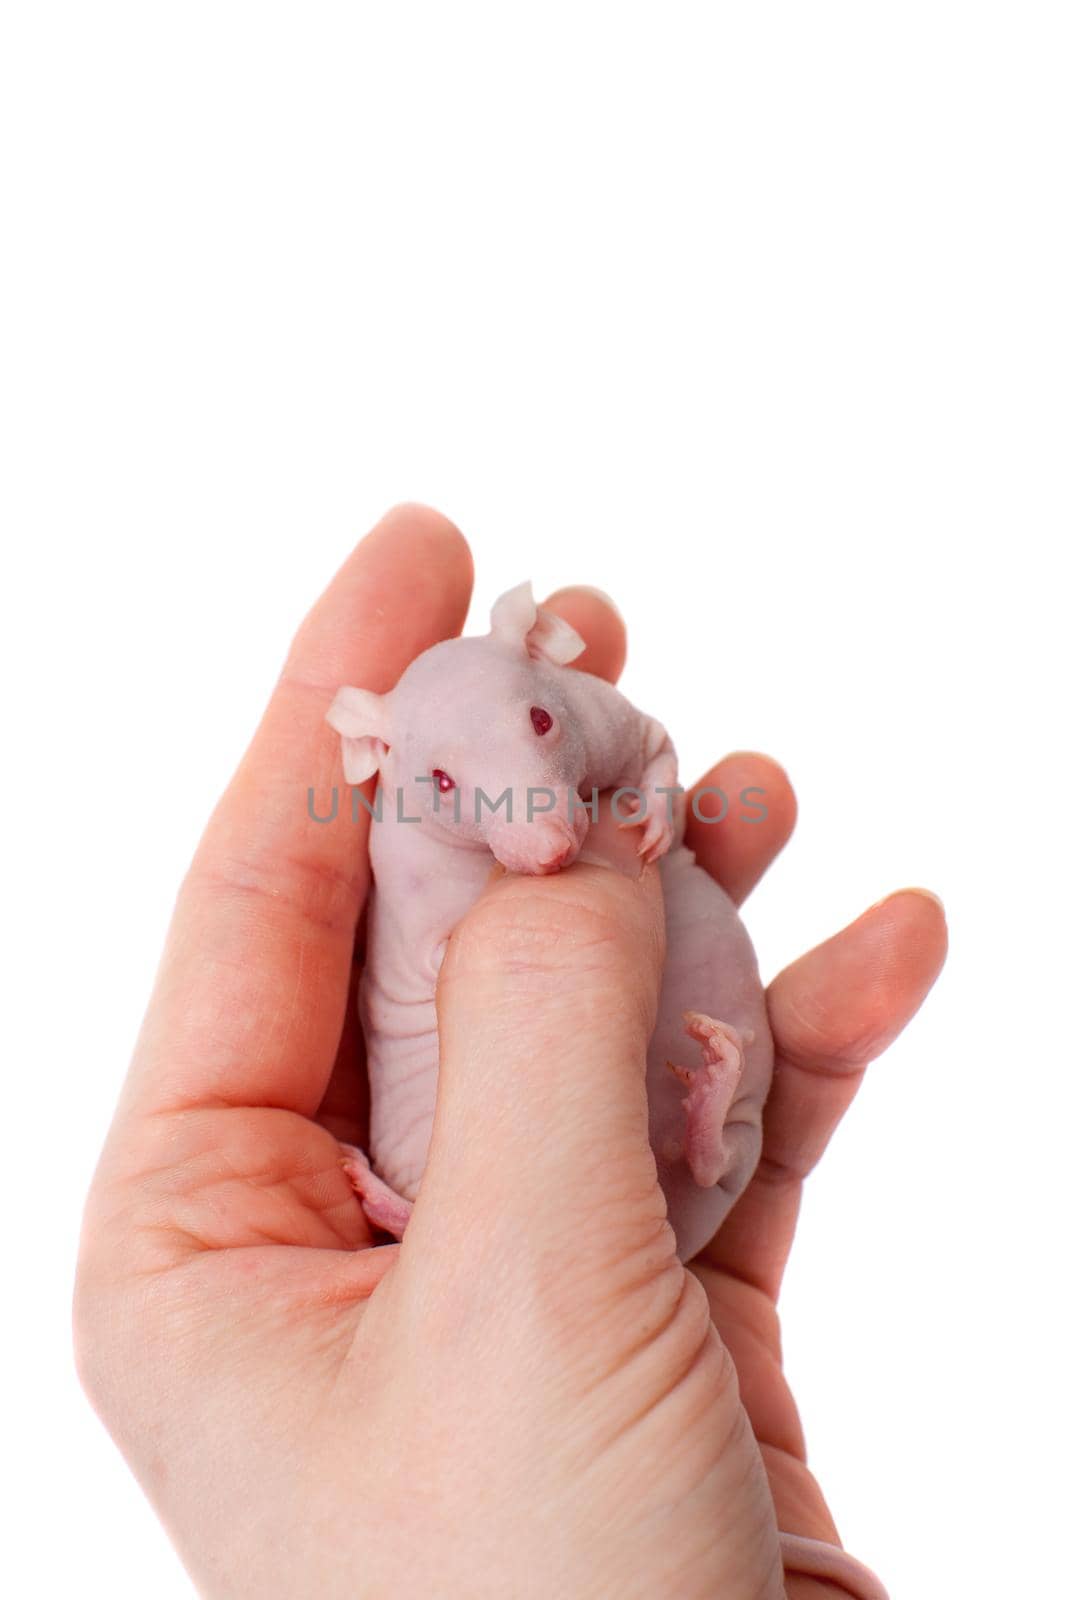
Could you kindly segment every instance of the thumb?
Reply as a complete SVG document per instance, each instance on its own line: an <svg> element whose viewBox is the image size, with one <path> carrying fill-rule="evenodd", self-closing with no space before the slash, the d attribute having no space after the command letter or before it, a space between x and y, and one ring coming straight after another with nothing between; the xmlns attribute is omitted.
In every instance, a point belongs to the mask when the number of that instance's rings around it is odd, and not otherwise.
<svg viewBox="0 0 1067 1600"><path fill-rule="evenodd" d="M472 1238L559 1259L562 1251L625 1250L663 1230L665 1207L649 1145L645 1076L647 1047L655 1021L664 945L663 918L658 869L640 864L635 835L607 820L591 829L582 858L564 873L549 877L502 876L493 883L452 935L437 987L440 1074L431 1148L410 1235L451 1251Z"/></svg>

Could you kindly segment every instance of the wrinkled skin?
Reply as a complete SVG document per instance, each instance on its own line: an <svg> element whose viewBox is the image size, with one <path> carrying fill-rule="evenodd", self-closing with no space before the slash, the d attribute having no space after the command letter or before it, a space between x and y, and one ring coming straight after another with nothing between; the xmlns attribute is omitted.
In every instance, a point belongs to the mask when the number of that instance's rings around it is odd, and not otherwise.
<svg viewBox="0 0 1067 1600"><path fill-rule="evenodd" d="M484 890L492 865L543 877L604 853L610 828L636 828L646 868L660 861L668 940L660 1004L647 1062L650 1140L681 1259L686 1261L707 1243L756 1168L761 1142L761 1113L771 1077L772 1045L755 955L732 901L681 846L676 829L686 821L673 746L660 723L638 711L614 686L569 664L585 647L577 630L534 601L526 584L496 602L489 635L439 642L413 661L388 696L348 687L339 692L328 718L342 735L346 773L354 783L379 774L370 850L374 877L360 1006L371 1080L370 1159L353 1149L348 1170L372 1221L402 1238L426 1166L436 1096L439 1058L435 990L448 938ZM590 814L600 818L590 837Z"/></svg>

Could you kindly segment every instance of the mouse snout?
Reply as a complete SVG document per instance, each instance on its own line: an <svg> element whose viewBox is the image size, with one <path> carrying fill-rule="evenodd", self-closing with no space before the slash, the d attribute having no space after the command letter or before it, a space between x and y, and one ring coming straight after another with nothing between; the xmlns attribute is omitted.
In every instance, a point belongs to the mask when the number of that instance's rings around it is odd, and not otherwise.
<svg viewBox="0 0 1067 1600"><path fill-rule="evenodd" d="M580 808L574 817L557 812L525 822L504 823L494 830L488 841L494 855L499 862L511 871L535 875L547 875L563 870L576 859L588 828L588 815Z"/></svg>
<svg viewBox="0 0 1067 1600"><path fill-rule="evenodd" d="M577 854L579 848L577 838L570 829L550 832L544 829L545 837L538 839L534 861L529 869L538 874L548 874L561 870L570 864Z"/></svg>

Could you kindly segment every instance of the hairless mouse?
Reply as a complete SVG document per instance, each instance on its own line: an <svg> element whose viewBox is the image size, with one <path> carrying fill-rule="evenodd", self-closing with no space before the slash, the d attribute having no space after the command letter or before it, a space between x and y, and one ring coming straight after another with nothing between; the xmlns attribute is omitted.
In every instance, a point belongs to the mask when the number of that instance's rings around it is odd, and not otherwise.
<svg viewBox="0 0 1067 1600"><path fill-rule="evenodd" d="M686 1261L707 1243L754 1170L761 1146L761 1110L771 1080L772 1046L756 959L736 908L675 835L682 818L676 753L661 723L637 710L613 685L569 665L585 646L573 628L534 601L529 583L507 592L493 607L489 635L441 641L415 659L388 694L342 687L327 716L342 738L345 778L354 785L379 774L370 850L374 882L369 909L367 961L359 992L372 1098L369 1151L352 1150L346 1167L371 1222L401 1238L426 1164L439 1063L434 987L450 933L481 892L495 860L516 873L547 874L566 869L582 851L592 806L613 807L620 826L639 828L641 857L660 866L668 941L659 1010L648 1053L649 1134L680 1255Z"/></svg>

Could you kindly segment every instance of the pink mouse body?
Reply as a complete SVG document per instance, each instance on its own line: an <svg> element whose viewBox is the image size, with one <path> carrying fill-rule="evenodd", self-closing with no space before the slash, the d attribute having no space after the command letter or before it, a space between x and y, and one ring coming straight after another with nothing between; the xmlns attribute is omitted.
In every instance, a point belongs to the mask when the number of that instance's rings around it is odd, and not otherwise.
<svg viewBox="0 0 1067 1600"><path fill-rule="evenodd" d="M755 954L731 900L674 838L684 821L675 752L661 724L635 709L613 685L568 666L584 647L574 629L535 604L528 584L498 600L487 637L445 640L417 657L386 696L355 688L340 690L327 716L342 736L346 780L356 785L379 773L370 848L374 882L369 909L367 961L359 993L372 1099L369 1153L353 1150L347 1168L371 1221L401 1237L425 1167L436 1096L438 1057L435 987L449 935L482 891L495 860L512 871L542 874L565 869L581 852L594 793L602 816L616 790L636 791L614 802L621 826L641 827L644 859L660 862L668 944L659 1013L648 1055L649 1133L681 1258L688 1259L708 1241L753 1172L761 1146L761 1113L772 1073L772 1046Z"/></svg>

